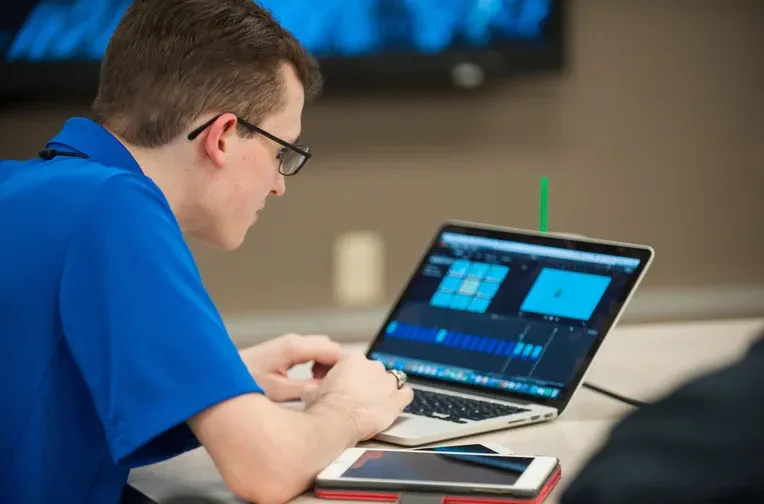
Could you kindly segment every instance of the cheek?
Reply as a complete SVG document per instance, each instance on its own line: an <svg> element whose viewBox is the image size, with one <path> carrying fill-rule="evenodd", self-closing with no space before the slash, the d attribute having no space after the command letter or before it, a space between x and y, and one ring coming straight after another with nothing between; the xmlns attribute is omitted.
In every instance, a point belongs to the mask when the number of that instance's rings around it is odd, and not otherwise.
<svg viewBox="0 0 764 504"><path fill-rule="evenodd" d="M240 202L250 205L261 205L263 200L269 193L273 183L272 179L273 163L269 158L260 153L251 153L242 160L242 168L238 171L237 179L234 190L239 197L245 201Z"/></svg>

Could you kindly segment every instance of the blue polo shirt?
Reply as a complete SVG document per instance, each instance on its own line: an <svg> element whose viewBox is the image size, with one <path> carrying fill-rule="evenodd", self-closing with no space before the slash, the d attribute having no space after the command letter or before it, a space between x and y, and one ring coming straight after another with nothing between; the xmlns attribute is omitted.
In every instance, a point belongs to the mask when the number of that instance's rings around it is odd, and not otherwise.
<svg viewBox="0 0 764 504"><path fill-rule="evenodd" d="M168 201L117 139L99 125L87 119L73 117L47 147L88 156L0 162L0 502L32 503L118 504L131 467L157 462L199 446L185 420L210 406L240 394L261 392L240 358L206 289Z"/></svg>

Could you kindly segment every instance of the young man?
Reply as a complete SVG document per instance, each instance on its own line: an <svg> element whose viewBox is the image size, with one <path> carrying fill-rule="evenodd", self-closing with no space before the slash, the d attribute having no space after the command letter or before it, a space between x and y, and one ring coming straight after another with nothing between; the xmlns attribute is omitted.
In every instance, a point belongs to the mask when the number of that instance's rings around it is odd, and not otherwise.
<svg viewBox="0 0 764 504"><path fill-rule="evenodd" d="M119 503L131 467L161 461L201 444L208 450L228 486L241 498L266 504L286 501L307 488L313 476L344 449L388 427L411 399L413 393L379 364L358 356L343 357L337 344L325 337L289 335L238 353L204 287L183 236L184 231L226 251L238 247L263 210L268 197L285 193L285 176L296 174L310 157L310 148L298 145L304 99L317 93L320 78L314 63L289 33L252 0L136 0L114 33L103 62L99 92L92 108L95 120L71 118L34 160L0 163L0 402L0 501L5 502ZM284 377L293 364L312 361L320 364L314 380L296 383ZM305 412L286 409L276 402L299 397L308 399Z"/></svg>

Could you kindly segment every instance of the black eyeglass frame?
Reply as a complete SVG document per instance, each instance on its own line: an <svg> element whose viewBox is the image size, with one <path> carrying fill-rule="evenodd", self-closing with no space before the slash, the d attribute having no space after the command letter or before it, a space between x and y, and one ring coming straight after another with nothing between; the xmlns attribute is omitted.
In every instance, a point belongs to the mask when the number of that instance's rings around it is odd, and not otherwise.
<svg viewBox="0 0 764 504"><path fill-rule="evenodd" d="M283 165L283 158L279 160L279 172L285 176L292 176L297 174L312 156L312 153L309 147L290 143L276 136L237 116L237 121L246 128L261 135L302 156L300 164L290 173L284 173L282 169ZM201 125L192 131L187 136L188 140L193 140L197 137L208 127L223 114L219 114Z"/></svg>

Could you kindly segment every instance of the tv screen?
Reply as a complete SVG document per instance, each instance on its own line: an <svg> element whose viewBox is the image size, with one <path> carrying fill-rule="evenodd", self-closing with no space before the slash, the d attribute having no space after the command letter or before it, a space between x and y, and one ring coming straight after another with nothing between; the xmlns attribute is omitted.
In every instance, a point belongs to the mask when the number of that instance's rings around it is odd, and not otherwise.
<svg viewBox="0 0 764 504"><path fill-rule="evenodd" d="M404 84L448 82L471 71L485 77L541 70L559 70L563 64L562 0L258 0L320 60L329 88L361 88L371 85L384 87ZM3 7L5 13L0 23L0 67L3 92L93 93L97 84L98 66L110 37L132 0L16 0Z"/></svg>

